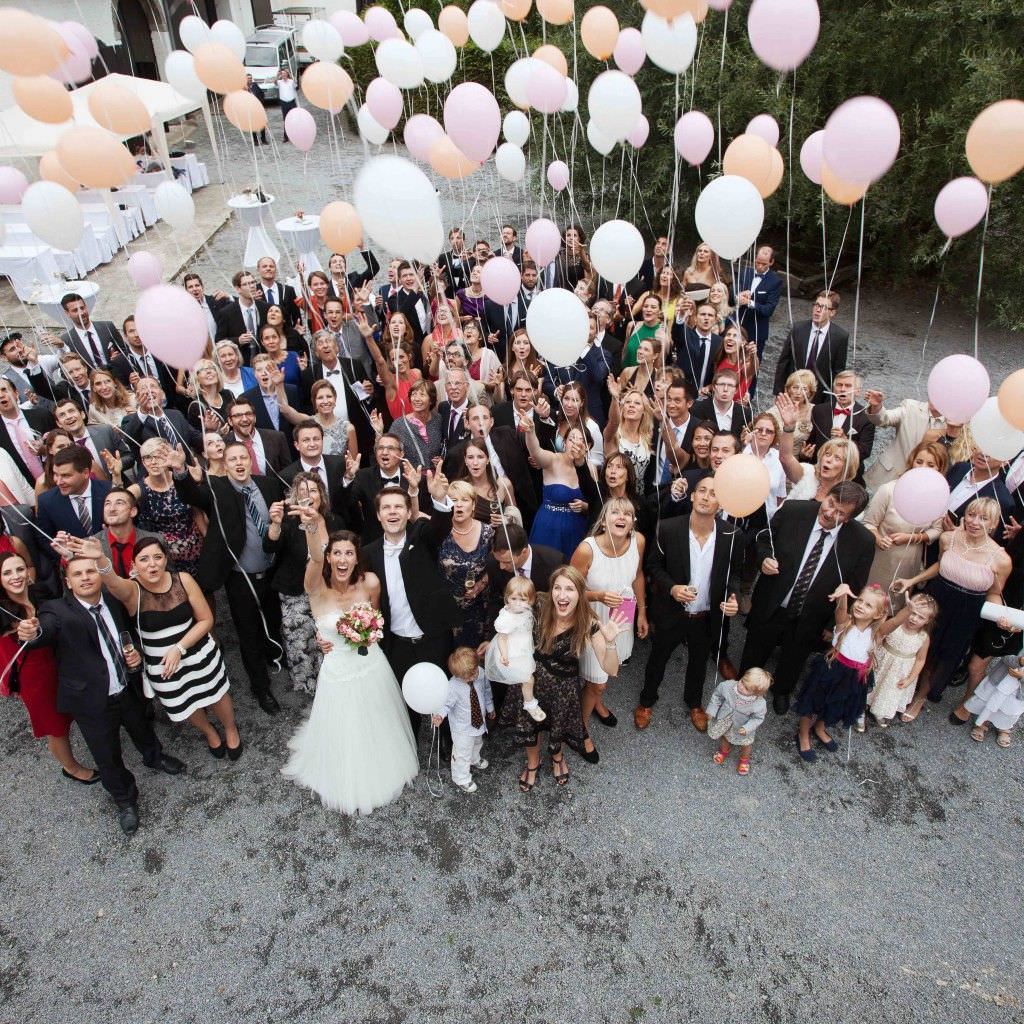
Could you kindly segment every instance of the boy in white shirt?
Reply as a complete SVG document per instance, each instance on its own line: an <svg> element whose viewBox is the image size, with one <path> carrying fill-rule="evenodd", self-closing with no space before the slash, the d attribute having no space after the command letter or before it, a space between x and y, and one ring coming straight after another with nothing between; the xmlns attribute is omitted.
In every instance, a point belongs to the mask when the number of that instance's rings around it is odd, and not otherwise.
<svg viewBox="0 0 1024 1024"><path fill-rule="evenodd" d="M488 768L488 762L480 757L481 748L488 721L493 721L495 717L493 700L490 685L480 665L476 652L468 647L458 647L449 658L448 666L451 673L447 700L442 710L432 716L432 724L438 727L447 716L452 737L451 774L453 782L467 793L475 792L478 788L472 777L471 768L482 770Z"/></svg>

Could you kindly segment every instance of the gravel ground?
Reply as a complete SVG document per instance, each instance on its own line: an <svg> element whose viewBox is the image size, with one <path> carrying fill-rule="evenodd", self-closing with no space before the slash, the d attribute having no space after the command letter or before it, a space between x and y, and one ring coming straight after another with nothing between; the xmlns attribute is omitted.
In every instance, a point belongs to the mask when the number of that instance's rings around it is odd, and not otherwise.
<svg viewBox="0 0 1024 1024"><path fill-rule="evenodd" d="M931 708L915 725L853 736L851 748L806 767L793 753L793 723L771 716L758 735L750 777L712 764L713 743L691 729L681 697L682 658L673 661L651 729L638 735L630 722L647 653L642 645L608 693L620 726L598 732L600 766L570 756L572 780L559 790L547 771L529 797L514 785L520 757L500 735L489 749L492 765L472 797L422 777L398 801L365 819L343 819L279 777L287 740L308 708L308 698L288 693L280 717L264 717L241 684L234 691L247 750L239 764L210 760L193 730L160 723L167 747L189 763L185 777L153 775L130 748L125 759L140 776L142 828L132 840L122 837L105 794L66 782L30 734L19 702L0 702L3 910L0 916L0 1021L97 1024L303 1021L429 1022L746 1020L1003 1021L1024 1005L1020 935L1024 770L1020 741L1009 751L975 743L945 722L946 707ZM857 364L896 397L915 393L931 294L887 295L875 285L862 302ZM943 308L929 344L928 359L967 347L974 319ZM344 179L289 157L296 206ZM996 379L1019 362L1019 340L986 330L981 350ZM232 227L213 239L198 264L205 271L236 262L240 235ZM244 679L233 630L219 629L235 681ZM733 630L737 658L743 629Z"/></svg>

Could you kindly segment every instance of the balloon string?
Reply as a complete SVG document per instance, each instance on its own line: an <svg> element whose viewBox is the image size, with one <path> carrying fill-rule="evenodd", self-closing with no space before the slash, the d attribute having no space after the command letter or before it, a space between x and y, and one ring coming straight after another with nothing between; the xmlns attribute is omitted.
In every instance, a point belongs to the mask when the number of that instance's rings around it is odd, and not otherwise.
<svg viewBox="0 0 1024 1024"><path fill-rule="evenodd" d="M980 312L986 239L990 213L993 187L990 183L989 188L979 252L978 276L977 283L974 333L974 358L978 360L979 346Z"/></svg>
<svg viewBox="0 0 1024 1024"><path fill-rule="evenodd" d="M793 322L792 295L790 265L792 200L793 192L793 142L796 84L796 69L793 69L793 85L791 93L788 132L788 150L787 165L788 181L786 223L786 286L787 304L790 326Z"/></svg>
<svg viewBox="0 0 1024 1024"><path fill-rule="evenodd" d="M857 346L860 297L861 289L866 211L866 194L862 198L860 203L861 209L861 216L859 236L857 274L854 305L854 313L852 331L852 368L856 373L857 359Z"/></svg>

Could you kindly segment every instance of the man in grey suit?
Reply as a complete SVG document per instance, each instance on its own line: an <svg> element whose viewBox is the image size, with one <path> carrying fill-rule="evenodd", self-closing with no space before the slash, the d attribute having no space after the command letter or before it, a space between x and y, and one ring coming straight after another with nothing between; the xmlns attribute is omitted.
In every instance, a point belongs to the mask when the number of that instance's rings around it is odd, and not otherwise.
<svg viewBox="0 0 1024 1024"><path fill-rule="evenodd" d="M110 361L112 348L116 351L124 352L126 348L123 338L112 321L92 321L85 299L76 293L68 293L60 300L63 310L74 326L61 333L61 340L68 349L85 359L90 368L106 367Z"/></svg>
<svg viewBox="0 0 1024 1024"><path fill-rule="evenodd" d="M61 398L56 405L54 415L57 426L68 431L79 446L87 449L101 468L107 468L104 452L112 456L120 452L122 459L122 468L126 469L133 465L135 460L128 448L119 438L112 427L105 425L87 425L84 412L79 404L72 398Z"/></svg>
<svg viewBox="0 0 1024 1024"><path fill-rule="evenodd" d="M115 573L124 578L129 578L133 563L134 546L138 541L148 537L155 537L163 541L163 535L136 527L137 501L133 493L125 487L115 487L108 492L103 502L103 529L93 535L112 564Z"/></svg>

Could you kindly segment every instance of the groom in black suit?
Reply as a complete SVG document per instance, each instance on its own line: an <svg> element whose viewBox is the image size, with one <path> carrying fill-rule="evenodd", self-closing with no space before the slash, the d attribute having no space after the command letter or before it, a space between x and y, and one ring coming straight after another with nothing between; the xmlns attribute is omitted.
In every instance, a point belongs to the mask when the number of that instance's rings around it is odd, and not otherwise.
<svg viewBox="0 0 1024 1024"><path fill-rule="evenodd" d="M134 777L122 760L120 729L125 728L148 768L171 775L181 774L185 766L180 760L164 753L150 722L146 720L143 703L129 679L141 667L141 656L135 646L127 654L119 637L131 625L122 605L101 590L102 578L95 559L72 554L65 568L66 593L63 598L43 603L37 620L24 620L18 627L19 639L32 641L31 645L54 647L58 664L57 710L74 717L98 768L101 782L118 806L118 822L128 836L138 830L138 791Z"/></svg>

